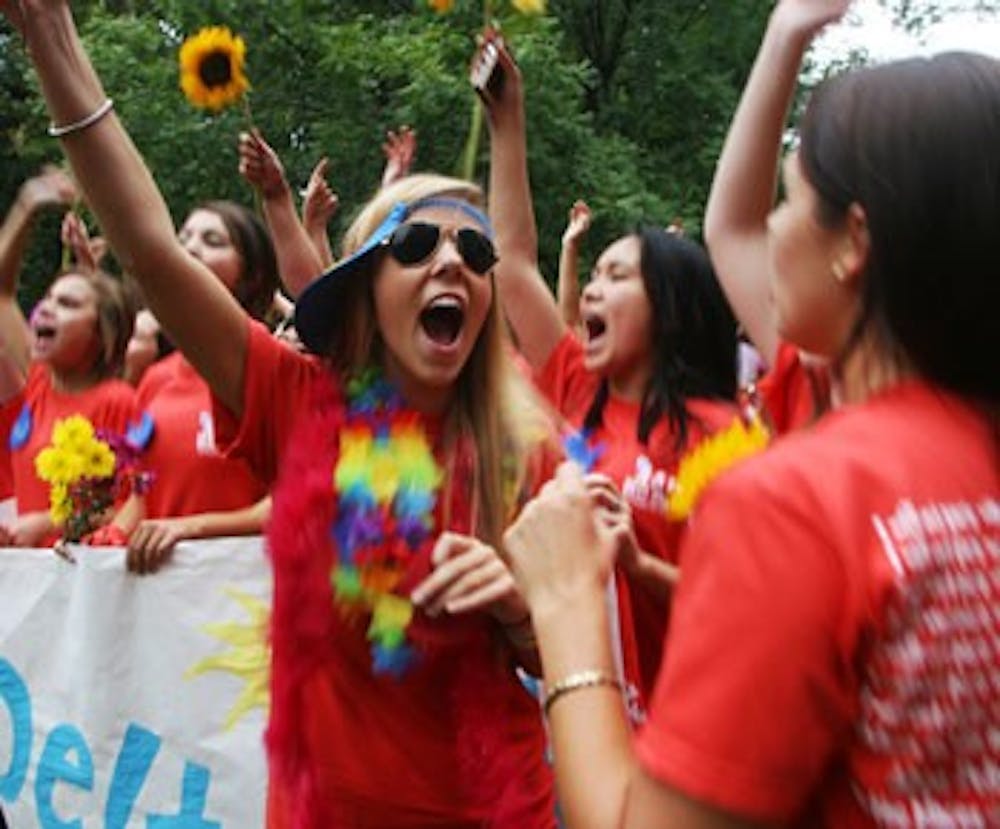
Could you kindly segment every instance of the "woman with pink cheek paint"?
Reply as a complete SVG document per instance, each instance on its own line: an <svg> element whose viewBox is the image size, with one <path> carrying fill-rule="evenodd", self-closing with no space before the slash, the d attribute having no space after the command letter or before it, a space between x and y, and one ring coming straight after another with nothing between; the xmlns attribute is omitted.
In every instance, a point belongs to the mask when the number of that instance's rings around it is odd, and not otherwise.
<svg viewBox="0 0 1000 829"><path fill-rule="evenodd" d="M49 516L50 486L35 471L35 458L50 442L55 423L72 415L84 415L96 428L124 434L136 412L134 391L118 378L132 325L132 306L120 281L88 267L70 269L57 276L26 322L17 303L17 283L24 251L36 216L45 206L70 204L76 197L75 187L66 175L50 167L24 183L0 230L0 401L12 493L16 501L16 517L0 526L0 546L48 546L60 538L60 529Z"/></svg>

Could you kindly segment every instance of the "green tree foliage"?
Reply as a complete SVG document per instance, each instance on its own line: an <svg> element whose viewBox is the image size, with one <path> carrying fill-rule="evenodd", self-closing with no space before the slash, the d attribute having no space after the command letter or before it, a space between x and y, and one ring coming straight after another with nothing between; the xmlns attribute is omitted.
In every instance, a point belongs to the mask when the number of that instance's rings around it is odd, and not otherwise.
<svg viewBox="0 0 1000 829"><path fill-rule="evenodd" d="M176 221L201 200L222 197L253 205L253 195L237 173L236 137L249 121L240 105L214 115L193 109L177 85L177 51L183 38L205 25L227 25L246 39L252 120L281 155L293 186L301 186L320 155L331 157L330 179L344 206L332 229L335 239L377 184L383 161L380 147L386 130L407 123L419 131L418 169L455 172L466 143L474 99L465 78L475 35L483 20L482 3L459 0L451 14L437 15L421 0L78 0L72 4L86 42L119 113L156 176ZM502 22L525 76L528 97L529 155L545 272L553 277L567 210L576 198L586 198L595 210L595 224L584 247L585 262L609 240L642 219L664 224L678 217L696 234L714 165L768 14L769 4L753 0L550 0L548 17L526 19L508 13ZM46 115L16 36L0 28L0 210L9 206L19 183L45 161L60 161L59 146L45 135ZM35 296L58 264L57 221L40 229L26 269L27 292ZM929 2L910 0L901 15L926 15ZM477 176L485 177L486 141L479 148Z"/></svg>

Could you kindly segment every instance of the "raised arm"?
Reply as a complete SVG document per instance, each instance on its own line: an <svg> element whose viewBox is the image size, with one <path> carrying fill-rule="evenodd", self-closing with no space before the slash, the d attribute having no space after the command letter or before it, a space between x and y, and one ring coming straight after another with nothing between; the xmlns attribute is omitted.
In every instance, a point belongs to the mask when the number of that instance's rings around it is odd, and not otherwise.
<svg viewBox="0 0 1000 829"><path fill-rule="evenodd" d="M46 167L37 175L25 181L19 189L14 202L0 226L0 365L0 402L8 399L21 389L27 373L30 346L27 325L17 301L17 288L24 255L37 215L47 206L71 204L76 197L76 188L68 176L55 167Z"/></svg>
<svg viewBox="0 0 1000 829"><path fill-rule="evenodd" d="M568 223L562 237L557 288L558 304L563 321L571 328L575 328L580 322L579 302L580 295L579 286L579 247L581 241L590 228L592 216L589 206L583 200L577 200L570 209Z"/></svg>
<svg viewBox="0 0 1000 829"><path fill-rule="evenodd" d="M334 263L334 257L331 249L327 227L329 222L339 208L339 195L330 188L326 178L329 160L325 155L314 166L302 195L302 223L308 236L317 252L324 270Z"/></svg>
<svg viewBox="0 0 1000 829"><path fill-rule="evenodd" d="M517 583L529 606L540 653L546 690L544 706L551 736L560 801L567 825L579 829L606 829L610 827L686 829L748 829L760 825L740 820L649 777L642 769L632 749L632 738L614 668L603 593L615 556L615 532L594 513L592 497L580 472L573 464L564 464L503 536Z"/></svg>
<svg viewBox="0 0 1000 829"><path fill-rule="evenodd" d="M485 105L491 135L489 207L496 234L499 259L496 268L500 298L523 355L535 369L544 365L566 329L553 296L538 268L537 235L527 165L526 128L520 71L498 35L487 30L473 65L472 80ZM479 82L481 76L489 76L489 65L494 58L503 78L502 83Z"/></svg>
<svg viewBox="0 0 1000 829"><path fill-rule="evenodd" d="M397 131L388 130L386 140L382 146L383 153L386 159L381 181L381 187L386 187L409 174L416 153L417 143L416 131L405 125Z"/></svg>
<svg viewBox="0 0 1000 829"><path fill-rule="evenodd" d="M54 123L60 127L62 145L88 203L123 268L140 283L150 309L224 404L237 414L241 412L248 329L243 312L224 286L179 244L168 209L146 165L109 105L104 89L83 48L66 0L0 0L0 9L22 31Z"/></svg>
<svg viewBox="0 0 1000 829"><path fill-rule="evenodd" d="M773 363L779 340L768 284L768 266L766 248L767 218L774 204L777 170L787 113L793 97L800 64L810 42L823 26L843 16L851 0L781 0L773 11L759 51L723 147L709 196L704 225L705 240L720 281L734 312L756 347L769 363Z"/></svg>
<svg viewBox="0 0 1000 829"><path fill-rule="evenodd" d="M281 281L289 295L296 299L309 283L321 273L324 268L319 255L297 214L292 192L279 157L257 129L249 133L241 133L239 138L240 172L261 194L264 214L274 245Z"/></svg>

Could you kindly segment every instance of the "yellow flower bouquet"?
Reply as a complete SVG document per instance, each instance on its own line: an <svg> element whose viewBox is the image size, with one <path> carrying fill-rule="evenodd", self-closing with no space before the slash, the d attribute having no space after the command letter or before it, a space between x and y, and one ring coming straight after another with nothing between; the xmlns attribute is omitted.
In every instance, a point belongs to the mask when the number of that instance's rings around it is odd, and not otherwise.
<svg viewBox="0 0 1000 829"><path fill-rule="evenodd" d="M129 491L144 492L151 481L151 475L138 469L138 452L127 439L104 432L97 432L86 416L74 415L55 422L51 443L35 457L35 469L40 478L50 485L50 515L54 523L62 528L64 540L76 542L104 523L109 509Z"/></svg>

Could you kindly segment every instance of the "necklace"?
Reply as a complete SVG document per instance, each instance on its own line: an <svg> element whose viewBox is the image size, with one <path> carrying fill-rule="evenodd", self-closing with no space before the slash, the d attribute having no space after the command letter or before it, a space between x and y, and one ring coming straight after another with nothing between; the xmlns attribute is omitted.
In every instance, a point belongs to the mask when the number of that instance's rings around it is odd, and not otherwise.
<svg viewBox="0 0 1000 829"><path fill-rule="evenodd" d="M371 644L373 671L401 675L413 661L415 652L405 633L414 613L410 600L393 592L401 582L407 562L430 540L434 527L434 512L444 474L436 463L420 413L404 409L398 392L373 369L347 383L348 403L345 422L339 436L339 455L332 475L337 514L331 530L336 550L331 577L335 602L347 611L372 614L366 634Z"/></svg>

